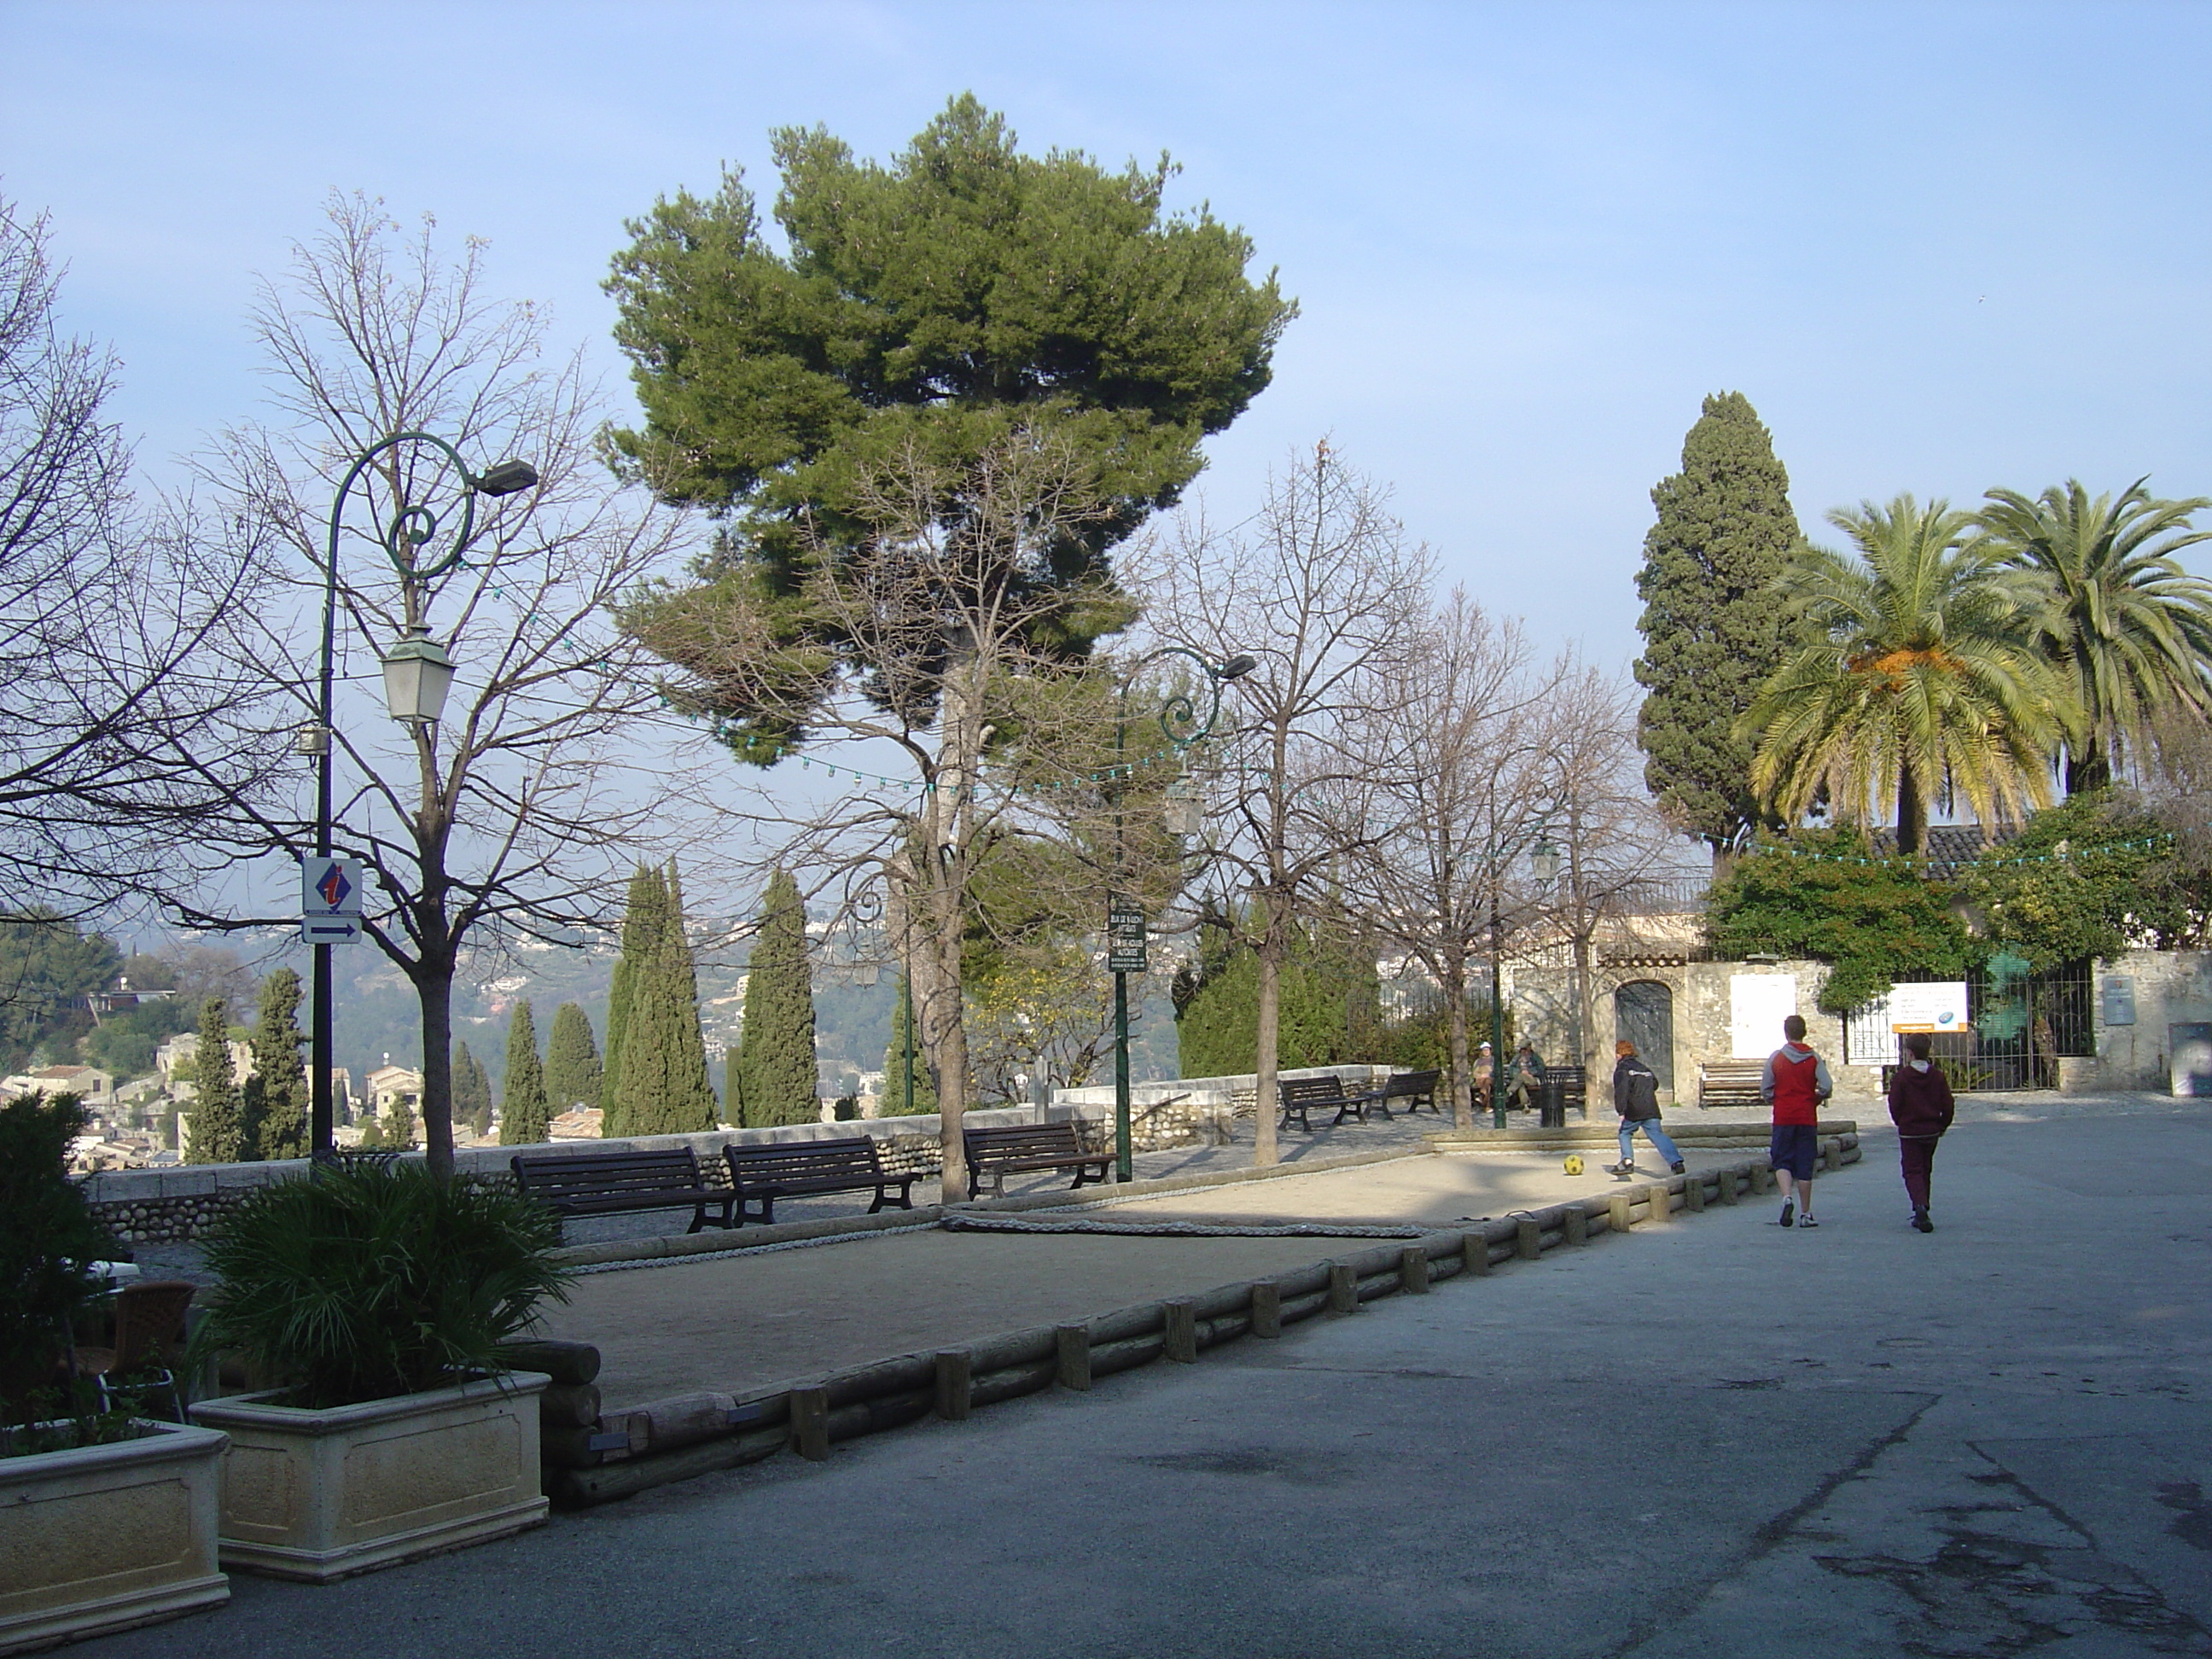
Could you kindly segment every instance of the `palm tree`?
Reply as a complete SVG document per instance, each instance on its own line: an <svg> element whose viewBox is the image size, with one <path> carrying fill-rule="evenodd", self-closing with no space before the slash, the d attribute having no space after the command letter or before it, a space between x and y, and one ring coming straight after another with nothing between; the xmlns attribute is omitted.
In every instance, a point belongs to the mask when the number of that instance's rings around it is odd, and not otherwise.
<svg viewBox="0 0 2212 1659"><path fill-rule="evenodd" d="M2130 749L2143 750L2155 715L2176 708L2212 713L2206 665L2212 656L2212 584L2185 572L2173 556L2181 548L2212 538L2212 532L2191 528L2190 517L2212 500L2162 501L2151 497L2141 478L2118 496L2090 496L2078 480L2048 488L2033 501L2014 490L1995 489L1978 519L1988 545L2008 565L2034 578L2037 637L2069 674L2080 718L2067 741L2066 783L2068 793L2107 786Z"/></svg>
<svg viewBox="0 0 2212 1659"><path fill-rule="evenodd" d="M1923 507L1907 493L1883 507L1870 501L1827 515L1854 544L1854 553L1802 545L1784 573L1780 594L1798 615L1797 646L1756 695L1737 729L1755 747L1752 781L1765 800L1793 821L1823 803L1839 822L1879 821L1884 805L1893 800L1899 851L1921 850L1931 802L1962 793L1984 823L2048 803L2052 791L2050 763L2072 710L2063 676L2034 646L2033 623L1991 552L1964 545L1976 521L1939 499Z"/></svg>

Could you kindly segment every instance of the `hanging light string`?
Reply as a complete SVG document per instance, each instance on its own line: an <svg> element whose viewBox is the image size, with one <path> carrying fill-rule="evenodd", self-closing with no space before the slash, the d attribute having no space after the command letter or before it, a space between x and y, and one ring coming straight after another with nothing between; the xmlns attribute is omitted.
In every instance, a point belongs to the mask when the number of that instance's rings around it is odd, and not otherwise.
<svg viewBox="0 0 2212 1659"><path fill-rule="evenodd" d="M2046 854L2022 854L1995 859L1985 852L1969 859L1943 859L1941 862L1956 866L1996 868L2071 863L2096 855L2128 851L2155 851L2173 842L2176 838L2171 832L2077 848L2063 844ZM1747 857L1778 854L1805 861L1865 866L1906 862L1904 854L1850 855L1767 842L1747 850Z"/></svg>

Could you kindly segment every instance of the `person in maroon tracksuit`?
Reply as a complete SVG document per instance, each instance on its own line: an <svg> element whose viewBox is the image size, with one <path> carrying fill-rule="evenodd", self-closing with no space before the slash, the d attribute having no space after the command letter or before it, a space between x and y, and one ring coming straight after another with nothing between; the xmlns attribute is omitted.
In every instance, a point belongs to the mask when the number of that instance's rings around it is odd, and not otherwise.
<svg viewBox="0 0 2212 1659"><path fill-rule="evenodd" d="M1899 1133L1903 1179L1913 1209L1911 1226L1925 1234L1935 1230L1929 1215L1932 1163L1939 1139L1953 1124L1956 1103L1942 1068L1930 1059L1931 1043L1928 1035L1917 1033L1905 1036L1906 1063L1899 1067L1889 1087L1888 1109Z"/></svg>

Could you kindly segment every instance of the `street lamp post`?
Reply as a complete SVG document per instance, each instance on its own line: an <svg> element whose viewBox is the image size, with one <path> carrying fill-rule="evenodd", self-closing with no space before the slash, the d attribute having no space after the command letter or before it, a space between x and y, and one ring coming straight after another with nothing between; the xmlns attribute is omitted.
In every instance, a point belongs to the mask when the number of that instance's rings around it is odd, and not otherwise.
<svg viewBox="0 0 2212 1659"><path fill-rule="evenodd" d="M1503 848L1493 836L1490 848L1490 959L1493 1036L1492 1040L1492 1106L1494 1128L1506 1128L1505 1071L1507 1061L1502 993L1502 930L1500 890L1503 866L1522 847L1533 841L1532 867L1540 883L1546 885L1557 877L1559 851L1549 842L1547 826L1552 810L1547 807L1532 831Z"/></svg>
<svg viewBox="0 0 2212 1659"><path fill-rule="evenodd" d="M1158 717L1163 733L1178 751L1208 737L1219 712L1222 686L1243 677L1258 665L1255 657L1240 653L1217 665L1190 649L1170 645L1147 653L1133 665L1118 685L1115 734L1115 891L1109 896L1108 962L1115 981L1115 1162L1118 1183L1133 1180L1127 973L1146 971L1146 926L1142 910L1128 904L1119 890L1123 879L1123 797L1127 783L1126 744L1128 690L1147 665L1170 655L1186 658L1204 673L1210 698L1206 715L1200 721L1192 696L1180 692L1170 699ZM1171 828L1179 833L1195 833L1196 802L1186 794L1170 802Z"/></svg>
<svg viewBox="0 0 2212 1659"><path fill-rule="evenodd" d="M463 518L449 555L426 568L418 563L416 553L437 534L440 519L430 509L401 501L380 541L402 580L404 635L381 660L389 714L395 720L416 728L436 724L454 675L454 665L420 619L418 605L422 585L459 564L473 538L476 495L502 496L529 489L538 482L535 469L522 460L502 461L481 475L472 473L454 446L432 434L409 430L385 438L356 454L336 492L328 523L317 729L301 747L318 758L316 854L327 860L333 852L333 697L339 537L345 503L356 483L381 454L410 443L430 444L464 481ZM332 944L325 940L313 945L310 1153L318 1164L334 1153Z"/></svg>

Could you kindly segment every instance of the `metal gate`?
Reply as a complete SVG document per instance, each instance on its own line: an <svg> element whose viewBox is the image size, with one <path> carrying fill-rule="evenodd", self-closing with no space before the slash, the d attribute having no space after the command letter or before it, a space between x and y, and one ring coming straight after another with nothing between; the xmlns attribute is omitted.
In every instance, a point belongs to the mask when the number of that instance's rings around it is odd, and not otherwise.
<svg viewBox="0 0 2212 1659"><path fill-rule="evenodd" d="M1967 974L1969 1030L1934 1036L1931 1048L1957 1092L2056 1089L2058 1059L2094 1055L2093 963L2086 957L2036 973L2021 958L2002 951ZM1935 982L1939 975L1915 973L1899 982ZM1901 1046L1889 1062L1892 1067L1901 1060Z"/></svg>

